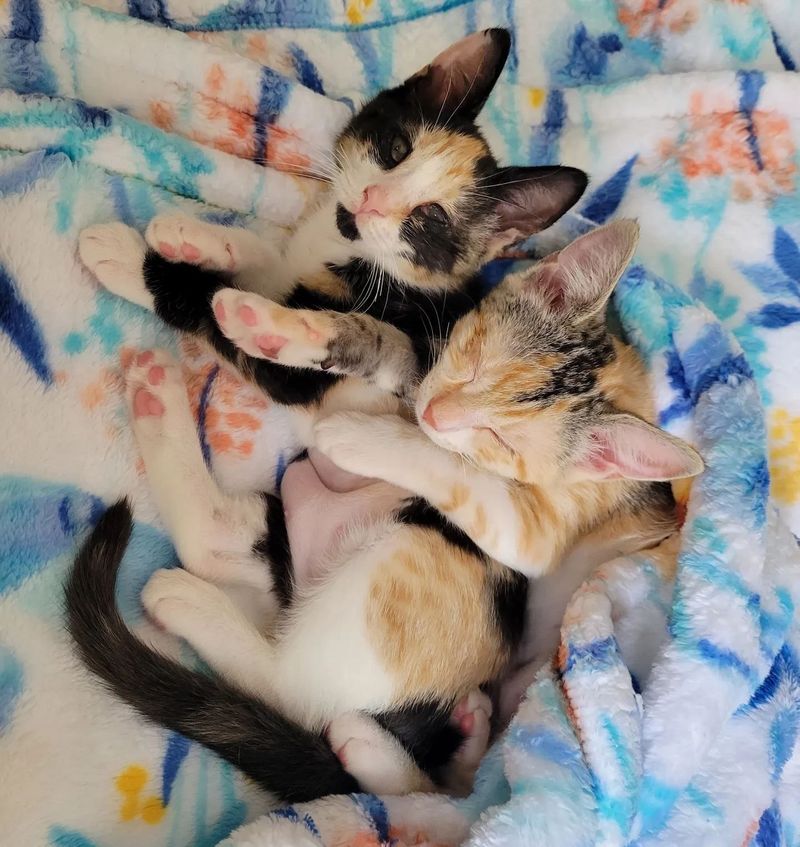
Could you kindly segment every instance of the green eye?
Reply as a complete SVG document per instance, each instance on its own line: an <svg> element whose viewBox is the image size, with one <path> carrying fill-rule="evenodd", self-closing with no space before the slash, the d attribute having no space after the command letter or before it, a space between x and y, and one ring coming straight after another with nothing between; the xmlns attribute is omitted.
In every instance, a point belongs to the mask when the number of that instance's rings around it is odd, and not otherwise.
<svg viewBox="0 0 800 847"><path fill-rule="evenodd" d="M388 145L385 150L384 163L387 168L391 168L399 164L409 155L411 148L409 140L403 135L399 133L392 136Z"/></svg>

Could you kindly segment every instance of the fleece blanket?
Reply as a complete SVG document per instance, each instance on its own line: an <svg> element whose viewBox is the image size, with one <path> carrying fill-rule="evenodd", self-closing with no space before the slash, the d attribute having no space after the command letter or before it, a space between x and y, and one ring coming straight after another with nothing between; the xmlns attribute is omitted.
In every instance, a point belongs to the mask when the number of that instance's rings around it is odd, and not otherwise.
<svg viewBox="0 0 800 847"><path fill-rule="evenodd" d="M214 845L236 830L229 844L566 844L800 844L800 678L796 608L800 584L795 535L800 534L800 397L795 378L800 340L800 197L798 186L800 22L791 0L536 0L318 0L298 4L260 0L106 0L93 6L64 0L9 0L0 6L0 385L0 785L0 828L3 844L96 847ZM330 141L360 98L410 73L462 34L491 24L512 27L516 37L510 63L482 119L500 159L519 163L568 163L590 171L593 183L575 214L529 249L542 251L616 215L639 216L643 232L636 264L620 287L617 304L623 325L651 366L662 425L695 442L710 466L688 495L676 574L665 551L608 564L575 596L566 616L557 662L539 675L511 728L486 758L474 797L337 798L268 815L266 799L226 764L185 739L145 724L100 688L75 661L62 625L61 585L78 545L106 504L124 493L134 501L137 521L118 596L127 621L145 637L158 641L142 616L137 595L149 573L175 559L147 491L126 421L120 373L133 351L158 344L181 355L204 452L226 486L272 488L295 449L281 412L140 310L101 291L76 261L76 235L87 225L117 218L142 229L153 215L173 208L278 237L313 199ZM489 283L522 254L487 268Z"/></svg>

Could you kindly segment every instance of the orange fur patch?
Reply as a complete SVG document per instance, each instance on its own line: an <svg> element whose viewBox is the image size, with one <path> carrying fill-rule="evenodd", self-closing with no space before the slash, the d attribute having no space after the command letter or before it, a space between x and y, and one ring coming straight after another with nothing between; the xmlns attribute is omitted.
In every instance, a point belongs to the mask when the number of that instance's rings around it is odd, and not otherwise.
<svg viewBox="0 0 800 847"><path fill-rule="evenodd" d="M366 619L372 639L390 671L396 675L398 691L405 698L443 697L456 699L495 675L509 658L500 640L493 618L487 589L491 568L476 557L451 545L434 531L409 527L403 533L403 548L389 556L376 570L370 590Z"/></svg>

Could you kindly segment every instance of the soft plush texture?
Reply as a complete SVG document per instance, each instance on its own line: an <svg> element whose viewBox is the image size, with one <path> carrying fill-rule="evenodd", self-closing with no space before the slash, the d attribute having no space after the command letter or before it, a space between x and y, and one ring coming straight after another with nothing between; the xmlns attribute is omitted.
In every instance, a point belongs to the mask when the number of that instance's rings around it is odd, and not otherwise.
<svg viewBox="0 0 800 847"><path fill-rule="evenodd" d="M227 486L272 487L295 449L281 412L140 310L101 291L75 258L77 233L87 225L119 218L142 229L155 212L178 209L266 232L295 221L319 184L287 173L323 166L331 140L357 99L408 74L467 31L491 24L513 27L513 57L482 119L490 141L506 163L566 163L589 170L593 183L575 213L531 248L542 251L616 215L637 216L643 230L636 261L615 298L622 323L651 366L663 426L693 441L710 468L691 488L675 583L652 555L608 564L578 593L568 610L557 664L540 675L509 732L485 760L475 797L457 803L444 798L335 798L256 820L225 843L242 845L419 843L489 845L795 845L800 837L800 647L795 609L800 599L800 566L793 532L800 535L800 394L796 379L800 334L800 78L800 26L792 0L601 0L510 3L485 0L316 0L300 3L253 0L109 0L102 8L54 0L10 0L0 7L0 374L0 433L0 817L3 843L73 847L212 845L267 810L264 798L226 765L193 743L145 724L98 687L73 656L61 622L61 583L78 545L105 505L124 493L135 503L137 527L122 573L120 599L128 621L147 637L157 638L143 619L137 595L149 572L174 560L140 471L120 388L122 367L134 350L157 344L181 353L206 455ZM507 267L502 260L486 272L491 279Z"/></svg>

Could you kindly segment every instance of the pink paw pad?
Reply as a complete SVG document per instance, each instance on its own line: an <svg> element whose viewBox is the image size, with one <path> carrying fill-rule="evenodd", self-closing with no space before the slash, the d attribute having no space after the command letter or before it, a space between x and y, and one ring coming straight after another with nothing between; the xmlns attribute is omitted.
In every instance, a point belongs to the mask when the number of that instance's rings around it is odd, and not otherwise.
<svg viewBox="0 0 800 847"><path fill-rule="evenodd" d="M196 261L200 258L201 254L199 249L193 245L188 243L183 243L181 246L182 257L191 262Z"/></svg>
<svg viewBox="0 0 800 847"><path fill-rule="evenodd" d="M227 317L225 308L222 302L218 301L214 307L214 313L219 324L222 324L226 321Z"/></svg>
<svg viewBox="0 0 800 847"><path fill-rule="evenodd" d="M151 351L146 351L139 354L136 358L136 364L141 367L144 367L154 360L154 353Z"/></svg>
<svg viewBox="0 0 800 847"><path fill-rule="evenodd" d="M257 322L257 316L252 307L244 305L238 309L238 316L245 325L250 326L254 326Z"/></svg>
<svg viewBox="0 0 800 847"><path fill-rule="evenodd" d="M178 253L177 249L168 243L163 241L159 241L158 246L158 250L161 255L169 259L173 259L178 257Z"/></svg>
<svg viewBox="0 0 800 847"><path fill-rule="evenodd" d="M470 713L465 715L459 719L459 727L462 733L468 736L472 734L475 724L475 719L474 714Z"/></svg>
<svg viewBox="0 0 800 847"><path fill-rule="evenodd" d="M149 369L148 376L148 381L151 386L158 386L163 382L165 377L165 370L163 366L154 365Z"/></svg>
<svg viewBox="0 0 800 847"><path fill-rule="evenodd" d="M141 388L136 391L134 397L133 406L134 416L138 418L145 417L159 417L163 415L164 411L164 407L161 401L146 389Z"/></svg>
<svg viewBox="0 0 800 847"><path fill-rule="evenodd" d="M277 358L282 348L288 343L288 338L281 336L263 334L254 337L254 341L263 354L269 358Z"/></svg>

